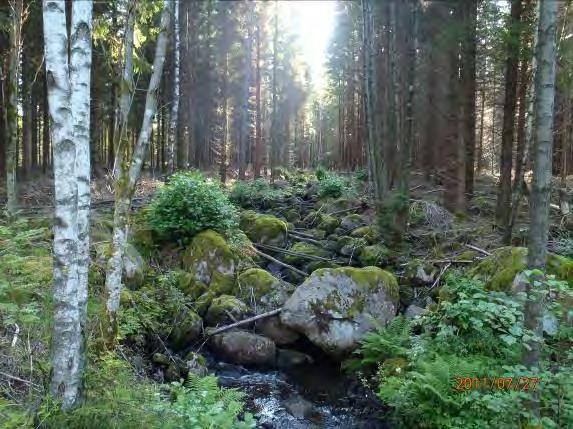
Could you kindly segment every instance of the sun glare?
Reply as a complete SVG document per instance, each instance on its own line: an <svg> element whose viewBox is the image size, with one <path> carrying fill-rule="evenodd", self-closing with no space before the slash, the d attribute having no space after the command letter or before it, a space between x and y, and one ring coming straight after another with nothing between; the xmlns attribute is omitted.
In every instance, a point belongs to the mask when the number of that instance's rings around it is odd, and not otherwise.
<svg viewBox="0 0 573 429"><path fill-rule="evenodd" d="M310 68L310 73L314 89L320 93L324 88L326 81L326 73L325 64L327 47L335 24L336 1L295 0L295 1L279 1L280 19L285 20L287 24L293 31L298 36L302 54L306 63Z"/></svg>

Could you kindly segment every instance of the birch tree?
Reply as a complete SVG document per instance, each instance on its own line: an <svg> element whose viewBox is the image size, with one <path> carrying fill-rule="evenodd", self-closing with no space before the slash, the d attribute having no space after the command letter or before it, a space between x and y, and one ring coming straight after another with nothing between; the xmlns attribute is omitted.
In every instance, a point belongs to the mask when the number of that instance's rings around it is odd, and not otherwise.
<svg viewBox="0 0 573 429"><path fill-rule="evenodd" d="M534 167L533 171L532 190L530 198L530 220L527 265L529 269L537 269L544 270L546 266L549 225L549 212L551 185L555 86L556 66L556 31L559 1L549 0L541 0L539 12L538 42L536 51L537 71L535 79L535 92L536 96L535 113L535 134L533 160ZM528 297L525 309L525 324L527 328L536 332L538 337L529 343L529 350L524 350L524 363L534 370L538 371L541 352L542 333L540 319L542 308L541 296L535 289L530 281L527 285L527 293ZM539 402L537 397L531 402L531 410L535 417L539 417Z"/></svg>
<svg viewBox="0 0 573 429"><path fill-rule="evenodd" d="M10 44L10 49L8 71L8 91L7 122L8 138L6 150L6 171L7 203L6 210L9 218L13 217L17 209L16 179L17 159L18 119L18 92L20 76L20 56L23 13L23 0L13 0L9 2L11 19Z"/></svg>
<svg viewBox="0 0 573 429"><path fill-rule="evenodd" d="M117 314L119 307L123 266L123 259L128 236L129 214L136 185L140 177L145 155L148 151L154 117L157 111L157 94L159 89L164 66L168 40L168 34L170 19L173 12L173 0L164 0L164 5L161 17L160 30L157 40L152 74L147 91L142 126L131 159L126 160L125 155L121 155L122 159L116 164L120 171L116 174L115 189L114 223L111 247L111 256L107 262L105 287L106 295L106 311L103 330L104 339L107 346L112 346L115 342L117 330ZM130 58L126 58L126 65L124 69L124 79L129 79L132 71L132 64L128 66L132 53L126 50L126 56L129 52ZM130 40L125 41L133 49L133 26L131 30ZM125 152L125 147L118 151L118 157ZM129 17L134 20L134 16Z"/></svg>
<svg viewBox="0 0 573 429"><path fill-rule="evenodd" d="M179 18L179 0L174 0L174 45L173 84L173 96L170 119L169 130L169 137L168 152L167 156L168 160L168 173L172 174L174 170L174 163L177 134L179 107L180 85L179 71L180 73L180 41Z"/></svg>
<svg viewBox="0 0 573 429"><path fill-rule="evenodd" d="M89 267L89 216L90 194L89 181L90 169L89 152L90 91L92 4L90 0L72 3L70 56L68 56L69 43L66 19L65 0L44 0L43 11L46 73L53 151L55 198L54 247L54 322L52 338L53 348L51 394L62 401L62 408L68 409L78 404L81 394L85 364L85 350L83 339L87 298L87 275Z"/></svg>

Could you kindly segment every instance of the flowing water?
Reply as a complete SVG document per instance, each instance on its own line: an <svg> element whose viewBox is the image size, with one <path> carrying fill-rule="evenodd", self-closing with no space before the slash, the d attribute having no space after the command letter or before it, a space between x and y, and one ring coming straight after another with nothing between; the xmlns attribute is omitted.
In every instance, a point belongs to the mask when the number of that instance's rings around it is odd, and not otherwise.
<svg viewBox="0 0 573 429"><path fill-rule="evenodd" d="M321 360L319 364L301 366L286 370L273 370L251 369L210 359L210 368L217 375L222 386L238 388L247 395L247 410L256 416L259 428L290 429L341 428L387 429L389 425L383 423L383 408L372 392L363 388L358 381L340 372L338 364Z"/></svg>

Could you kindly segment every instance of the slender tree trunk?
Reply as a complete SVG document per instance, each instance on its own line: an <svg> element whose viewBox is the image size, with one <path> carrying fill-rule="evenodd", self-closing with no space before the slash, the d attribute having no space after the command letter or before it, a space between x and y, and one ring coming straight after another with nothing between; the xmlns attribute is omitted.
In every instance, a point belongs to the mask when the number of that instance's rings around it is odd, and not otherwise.
<svg viewBox="0 0 573 429"><path fill-rule="evenodd" d="M133 72L133 60L134 28L137 4L137 0L129 0L127 7L126 25L125 29L123 45L123 69L120 84L119 105L115 125L113 146L115 150L115 156L113 172L116 181L121 175L123 170L128 169L124 163L129 148L129 139L127 134L129 113L134 91Z"/></svg>
<svg viewBox="0 0 573 429"><path fill-rule="evenodd" d="M501 150L500 171L500 184L497 202L496 215L497 221L500 226L504 228L508 227L510 221L511 205L511 190L513 146L515 116L517 96L517 83L520 47L520 28L521 24L522 0L512 0L511 4L510 23L508 50L508 56L506 64L505 91Z"/></svg>
<svg viewBox="0 0 573 429"><path fill-rule="evenodd" d="M21 75L22 85L22 162L22 176L29 179L32 172L32 136L33 132L32 125L32 101L31 94L32 90L31 73L32 73L30 61L31 60L30 55L31 53L28 47L25 51L22 46L22 71Z"/></svg>
<svg viewBox="0 0 573 429"><path fill-rule="evenodd" d="M367 140L369 167L371 178L374 185L374 190L378 206L382 203L387 193L388 187L388 180L387 173L384 167L384 161L381 157L382 151L376 141L377 131L375 121L377 102L375 92L376 73L374 57L373 25L372 0L362 0L364 60L365 113L367 129Z"/></svg>
<svg viewBox="0 0 573 429"><path fill-rule="evenodd" d="M48 93L47 78L43 78L43 118L42 125L43 129L42 138L42 170L45 175L48 167L50 163L50 122L48 100Z"/></svg>
<svg viewBox="0 0 573 429"><path fill-rule="evenodd" d="M278 57L278 2L275 0L274 23L273 48L272 71L272 107L271 130L270 134L271 142L271 154L270 159L271 181L274 181L275 177L279 154L278 130L277 91L277 79Z"/></svg>
<svg viewBox="0 0 573 429"><path fill-rule="evenodd" d="M465 27L465 32L462 44L462 68L461 72L463 99L462 137L464 141L466 162L465 171L465 190L467 199L471 199L473 194L475 163L476 139L476 114L475 110L476 100L476 32L477 10L477 0L469 0L464 2L463 9L463 14Z"/></svg>
<svg viewBox="0 0 573 429"><path fill-rule="evenodd" d="M263 154L262 127L261 114L261 35L261 19L259 15L257 15L256 30L256 104L256 108L255 145L254 177L259 178L261 174L261 169Z"/></svg>
<svg viewBox="0 0 573 429"><path fill-rule="evenodd" d="M10 50L8 68L8 76L7 80L8 88L7 120L8 138L6 149L6 170L7 214L10 219L15 215L17 208L17 196L16 181L17 159L18 123L18 90L20 74L20 57L23 11L23 0L10 0L11 25L10 36Z"/></svg>
<svg viewBox="0 0 573 429"><path fill-rule="evenodd" d="M558 13L560 2L549 0L541 0L538 35L538 42L536 53L538 68L535 80L536 103L535 112L535 130L534 167L532 189L530 200L530 221L527 264L529 269L545 270L547 255L547 246L549 227L549 212L552 170L552 157L555 85L556 67L556 29ZM537 333L538 338L529 343L529 350L524 350L523 359L525 365L538 373L540 363L542 332L540 319L542 311L542 296L531 281L527 286L527 298L525 310L525 327ZM538 418L540 414L538 393L534 393L534 398L530 405L532 413Z"/></svg>
<svg viewBox="0 0 573 429"><path fill-rule="evenodd" d="M253 19L252 19L254 3L249 1L247 4L247 22L248 30L243 45L246 54L245 59L244 78L241 99L242 104L241 109L241 114L239 136L238 159L238 176L239 180L245 180L245 175L247 154L249 138L249 107L250 89L252 58L252 33Z"/></svg>
<svg viewBox="0 0 573 429"><path fill-rule="evenodd" d="M174 55L173 62L173 95L171 112L170 116L169 133L169 138L167 158L167 170L168 174L172 174L174 170L174 161L175 157L176 141L178 134L178 124L177 122L179 114L180 81L179 77L180 71L180 50L179 15L179 0L174 0L174 34L173 34L175 42L173 51Z"/></svg>
<svg viewBox="0 0 573 429"><path fill-rule="evenodd" d="M164 0L164 6L161 16L160 32L157 41L153 66L153 71L147 92L142 125L129 165L125 164L122 168L115 185L116 200L114 212L114 222L111 255L107 263L106 276L106 315L104 335L105 342L108 346L115 343L117 331L117 314L122 283L123 259L128 235L129 213L135 188L140 177L145 155L148 149L152 128L153 120L157 111L157 93L159 89L164 66L168 40L169 23L173 10L173 0Z"/></svg>
<svg viewBox="0 0 573 429"><path fill-rule="evenodd" d="M519 208L525 187L524 177L527 163L532 146L533 148L534 132L535 107L536 99L536 90L537 58L535 55L532 60L531 71L528 79L526 79L526 95L524 100L524 136L518 136L518 145L520 140L519 137L523 138L523 150L518 150L519 157L516 160L516 165L520 168L516 168L516 175L513 186L511 206L511 214L508 226L505 230L503 240L507 244L511 244L513 229L516 221ZM537 51L539 33L535 30L532 45L533 51ZM533 23L537 22L539 15L540 2L536 2Z"/></svg>
<svg viewBox="0 0 573 429"><path fill-rule="evenodd" d="M77 405L81 398L85 360L84 332L86 317L87 295L87 275L89 267L89 213L90 195L89 180L90 176L89 157L89 115L91 53L92 1L75 2L72 6L70 48L67 33L65 1L45 0L43 10L46 72L50 115L52 122L52 140L54 144L55 217L54 228L54 305L55 311L52 341L53 349L51 392L54 397L62 400L62 408L68 409Z"/></svg>

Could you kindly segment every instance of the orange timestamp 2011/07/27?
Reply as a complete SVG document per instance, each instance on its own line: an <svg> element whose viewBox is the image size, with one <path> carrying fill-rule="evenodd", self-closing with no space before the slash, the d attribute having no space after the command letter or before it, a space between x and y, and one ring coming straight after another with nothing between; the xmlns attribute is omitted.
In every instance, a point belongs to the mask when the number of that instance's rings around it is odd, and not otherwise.
<svg viewBox="0 0 573 429"><path fill-rule="evenodd" d="M460 377L454 377L455 384L453 389L459 392L465 392L474 390L485 391L524 391L535 390L541 380L540 377L524 376L513 377L509 376L501 376L466 377L458 376Z"/></svg>

